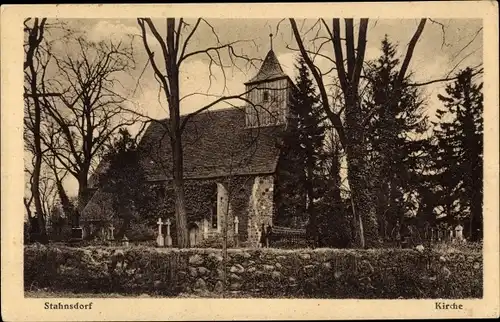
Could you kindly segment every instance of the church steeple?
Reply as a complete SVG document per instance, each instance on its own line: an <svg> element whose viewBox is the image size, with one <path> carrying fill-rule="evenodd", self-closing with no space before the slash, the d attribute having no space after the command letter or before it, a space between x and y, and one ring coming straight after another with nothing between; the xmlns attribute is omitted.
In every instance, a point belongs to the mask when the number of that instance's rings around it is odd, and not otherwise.
<svg viewBox="0 0 500 322"><path fill-rule="evenodd" d="M273 49L272 39L273 35L270 33L270 49L265 58L257 74L246 83L247 99L252 102L247 108L246 127L267 126L282 124L287 122L288 105L290 89L293 85L290 79L284 72Z"/></svg>
<svg viewBox="0 0 500 322"><path fill-rule="evenodd" d="M251 84L265 81L269 81L280 78L285 78L288 76L284 72L273 50L271 49L266 56L262 65L259 71L256 76L251 79L246 83L247 85Z"/></svg>

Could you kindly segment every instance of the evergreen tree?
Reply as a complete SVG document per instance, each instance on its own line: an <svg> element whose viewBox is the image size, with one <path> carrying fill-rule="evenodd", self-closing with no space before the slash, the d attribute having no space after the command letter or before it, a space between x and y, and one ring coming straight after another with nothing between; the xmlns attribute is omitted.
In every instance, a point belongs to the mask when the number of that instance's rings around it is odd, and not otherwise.
<svg viewBox="0 0 500 322"><path fill-rule="evenodd" d="M476 84L473 80L473 70L468 68L459 72L457 80L453 84L446 86L446 95L437 95L445 108L436 110L439 123L436 123L434 131L436 139L433 146L433 164L435 172L433 177L437 186L442 193L438 195L440 204L450 221L461 222L468 218L468 234L472 240L478 240L482 238L482 232L483 216L482 211L483 189L483 104L482 83Z"/></svg>
<svg viewBox="0 0 500 322"><path fill-rule="evenodd" d="M406 215L415 215L418 209L414 196L418 196L420 177L418 170L420 165L418 155L425 143L422 137L427 129L427 118L424 113L424 105L419 91L412 87L405 86L410 81L411 75L404 80L400 97L396 104L391 103L396 91L395 84L398 73L399 61L396 57L397 47L390 43L386 35L381 44L382 54L376 61L372 62L367 74L369 80L363 102L363 112L370 121L367 125L365 139L368 149L366 157L371 167L371 178L369 182L370 188L376 192L377 198L377 212L380 235L386 237L399 219L401 223Z"/></svg>
<svg viewBox="0 0 500 322"><path fill-rule="evenodd" d="M299 183L294 187L290 187L292 191L302 191L305 195L305 206L303 208L308 220L308 236L317 243L318 235L318 226L316 213L314 209L314 202L317 197L317 187L320 185L321 177L319 173L320 163L320 157L324 136L324 128L321 122L322 115L318 105L319 99L315 91L314 85L310 77L310 73L306 64L302 57L298 57L296 67L298 70L298 75L296 79L296 86L293 88L290 100L290 125L284 139L285 150L292 156L288 161L288 168L295 168L295 180L291 180Z"/></svg>
<svg viewBox="0 0 500 322"><path fill-rule="evenodd" d="M99 188L101 192L105 194L114 215L113 221L117 221L121 222L121 226L116 235L117 238L121 238L134 222L145 220L140 215L148 212L148 206L152 205L152 197L145 179L145 174L140 165L139 158L139 153L136 142L126 129L121 129L119 138L115 141L103 160L108 164L108 169L103 173L99 175Z"/></svg>
<svg viewBox="0 0 500 322"><path fill-rule="evenodd" d="M352 220L352 213L347 210L346 203L342 198L342 187L341 168L343 153L342 148L335 131L333 128L325 127L327 130L323 152L321 157L322 161L322 167L323 185L318 186L318 199L315 210L318 215L318 224L320 239L320 247L326 247L345 248L351 245L353 241L351 224Z"/></svg>

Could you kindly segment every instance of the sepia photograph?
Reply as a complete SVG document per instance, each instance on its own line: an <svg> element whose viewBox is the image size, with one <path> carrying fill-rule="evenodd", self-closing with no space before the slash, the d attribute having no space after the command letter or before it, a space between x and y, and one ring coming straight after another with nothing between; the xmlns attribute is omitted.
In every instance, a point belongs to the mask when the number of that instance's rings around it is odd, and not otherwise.
<svg viewBox="0 0 500 322"><path fill-rule="evenodd" d="M487 83L485 23L481 17L443 17L438 14L409 18L364 17L317 12L311 17L213 17L198 10L198 14L112 17L69 17L34 14L22 17L23 49L23 77L21 125L22 141L16 167L24 169L16 178L23 204L14 220L20 221L20 291L24 300L34 299L45 313L93 311L102 299L174 299L363 300L429 300L429 311L469 311L465 300L485 300L485 240L488 231L486 217L498 216L498 208L485 208L485 171L486 109L496 109L490 122L498 115L498 106L485 105L485 88L498 87L498 83ZM498 186L498 164L493 166L490 179ZM498 262L491 273L498 280ZM498 297L492 307L498 316ZM498 217L492 223L498 230Z"/></svg>

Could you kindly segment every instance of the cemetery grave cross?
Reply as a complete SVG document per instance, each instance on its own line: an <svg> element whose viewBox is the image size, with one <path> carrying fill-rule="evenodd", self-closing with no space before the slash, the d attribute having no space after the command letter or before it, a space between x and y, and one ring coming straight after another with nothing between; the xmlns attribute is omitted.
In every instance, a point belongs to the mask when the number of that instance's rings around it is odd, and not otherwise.
<svg viewBox="0 0 500 322"><path fill-rule="evenodd" d="M157 245L159 247L163 247L164 245L164 239L162 235L162 230L161 228L163 223L161 218L159 218L157 224L158 224L158 228Z"/></svg>
<svg viewBox="0 0 500 322"><path fill-rule="evenodd" d="M170 235L170 230L171 222L169 218L168 217L164 224L167 226L167 230L165 238L165 246L170 247L172 246L172 239Z"/></svg>
<svg viewBox="0 0 500 322"><path fill-rule="evenodd" d="M234 232L237 236L238 232L238 228L239 220L237 216L235 216L234 221Z"/></svg>

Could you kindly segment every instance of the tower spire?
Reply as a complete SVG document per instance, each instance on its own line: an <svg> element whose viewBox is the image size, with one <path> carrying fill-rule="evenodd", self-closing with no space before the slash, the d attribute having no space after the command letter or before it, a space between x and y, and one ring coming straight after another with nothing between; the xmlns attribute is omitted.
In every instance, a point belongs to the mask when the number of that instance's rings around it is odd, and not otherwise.
<svg viewBox="0 0 500 322"><path fill-rule="evenodd" d="M273 45L272 40L273 34L271 33L269 34L270 40L270 50L273 50Z"/></svg>

